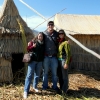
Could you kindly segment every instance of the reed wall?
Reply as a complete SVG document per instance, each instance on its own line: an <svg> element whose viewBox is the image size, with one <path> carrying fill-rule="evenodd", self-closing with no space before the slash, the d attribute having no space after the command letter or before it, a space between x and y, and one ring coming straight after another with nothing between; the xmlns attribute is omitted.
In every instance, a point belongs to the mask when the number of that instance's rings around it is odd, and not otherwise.
<svg viewBox="0 0 100 100"><path fill-rule="evenodd" d="M72 41L70 40L71 49L72 57L72 61L70 65L71 69L81 70L96 71L100 71L100 59L96 58L96 57L89 53L84 50ZM100 54L100 35L73 35L74 39L75 38L85 46L90 49L94 51L99 54Z"/></svg>
<svg viewBox="0 0 100 100"><path fill-rule="evenodd" d="M11 82L13 80L13 76L12 72L11 63L10 61L3 59L5 58L0 58L0 82Z"/></svg>

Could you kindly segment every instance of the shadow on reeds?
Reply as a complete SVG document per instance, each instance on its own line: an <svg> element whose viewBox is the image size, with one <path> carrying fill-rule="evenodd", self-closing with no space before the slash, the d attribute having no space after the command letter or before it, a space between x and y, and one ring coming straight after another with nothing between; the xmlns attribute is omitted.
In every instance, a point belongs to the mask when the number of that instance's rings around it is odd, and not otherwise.
<svg viewBox="0 0 100 100"><path fill-rule="evenodd" d="M79 90L70 90L72 89L68 90L67 94L63 94L59 95L58 93L58 96L59 96L64 99L60 99L63 100L67 100L71 98L75 98L73 99L77 98L82 100L86 100L83 98L95 98L100 99L100 90L95 89L91 88L79 88ZM45 96L53 96L57 95L56 92L55 92L51 90L47 90L45 91L40 91L39 93L35 93L38 95ZM30 94L34 94L34 92L30 92ZM58 97L58 98L59 98L60 97Z"/></svg>
<svg viewBox="0 0 100 100"><path fill-rule="evenodd" d="M82 98L83 96L87 98L93 98L91 97L100 98L100 90L99 90L92 88L79 88L79 90L68 90L67 95L69 97L78 98Z"/></svg>
<svg viewBox="0 0 100 100"><path fill-rule="evenodd" d="M83 71L79 70L81 71L74 70L70 70L69 73L70 74L82 74L88 76L90 79L90 77L96 79L94 80L100 81L100 72L96 71L98 72L94 71L95 72L91 71Z"/></svg>

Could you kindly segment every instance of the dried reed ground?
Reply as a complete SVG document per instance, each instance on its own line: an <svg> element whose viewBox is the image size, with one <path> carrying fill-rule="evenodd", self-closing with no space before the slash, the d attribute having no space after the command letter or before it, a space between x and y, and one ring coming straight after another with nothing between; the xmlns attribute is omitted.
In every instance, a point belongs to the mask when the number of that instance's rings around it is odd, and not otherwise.
<svg viewBox="0 0 100 100"><path fill-rule="evenodd" d="M32 87L30 93L27 99L25 100L100 100L100 74L88 72L82 72L84 73L79 72L73 73L75 72L71 72L70 74L69 72L69 89L67 95L64 94L60 95L56 94L53 90L42 91L41 87L42 83L40 81L39 86L40 92L36 94L32 89ZM0 90L0 100L24 100L23 97L23 85L24 87L23 83L20 82L20 85L19 82L19 81L16 82L19 84L12 85L11 83L10 85L4 84L2 85L1 83ZM48 84L51 86L51 83Z"/></svg>

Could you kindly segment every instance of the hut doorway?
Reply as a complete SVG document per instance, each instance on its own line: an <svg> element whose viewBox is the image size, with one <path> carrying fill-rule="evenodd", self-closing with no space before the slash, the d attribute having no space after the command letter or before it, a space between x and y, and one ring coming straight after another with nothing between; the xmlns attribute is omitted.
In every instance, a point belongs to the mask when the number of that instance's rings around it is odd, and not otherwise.
<svg viewBox="0 0 100 100"><path fill-rule="evenodd" d="M11 61L13 75L13 81L17 80L18 82L19 78L21 79L24 75L24 70L23 72L24 65L23 61L22 63L23 53L18 53L20 54L12 54L12 63Z"/></svg>

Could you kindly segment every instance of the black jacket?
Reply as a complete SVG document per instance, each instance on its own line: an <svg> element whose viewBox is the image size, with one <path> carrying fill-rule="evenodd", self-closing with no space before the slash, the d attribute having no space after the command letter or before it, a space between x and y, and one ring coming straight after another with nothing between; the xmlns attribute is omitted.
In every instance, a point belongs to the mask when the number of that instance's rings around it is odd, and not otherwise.
<svg viewBox="0 0 100 100"><path fill-rule="evenodd" d="M32 53L33 52L31 57L31 61L37 61L38 62L43 61L44 57L44 43L42 44L37 41L36 43L36 47L32 49Z"/></svg>

